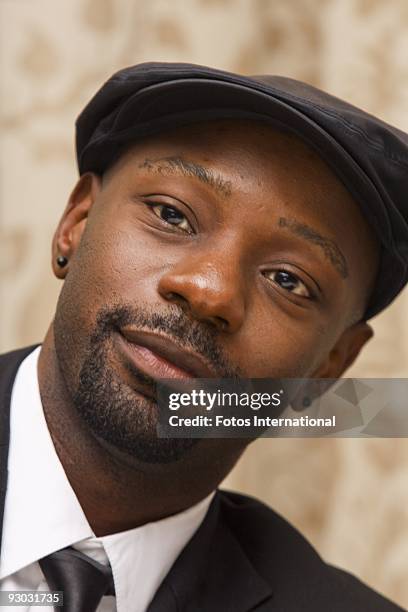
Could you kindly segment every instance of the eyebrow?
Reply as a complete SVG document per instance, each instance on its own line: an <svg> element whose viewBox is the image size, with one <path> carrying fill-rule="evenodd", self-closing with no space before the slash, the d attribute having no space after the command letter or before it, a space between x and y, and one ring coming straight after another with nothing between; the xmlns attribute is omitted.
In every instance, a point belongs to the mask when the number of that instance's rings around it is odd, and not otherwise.
<svg viewBox="0 0 408 612"><path fill-rule="evenodd" d="M346 258L338 246L335 241L323 236L311 227L303 223L297 222L296 220L280 217L278 223L279 227L283 227L295 234L318 246L322 249L325 256L340 274L343 279L347 278L349 274Z"/></svg>
<svg viewBox="0 0 408 612"><path fill-rule="evenodd" d="M167 157L154 159L146 158L138 167L153 172L165 175L173 175L180 174L187 177L192 177L196 178L203 183L212 188L223 197L229 197L231 193L232 182L224 179L218 174L214 173L214 171L199 164L178 156Z"/></svg>

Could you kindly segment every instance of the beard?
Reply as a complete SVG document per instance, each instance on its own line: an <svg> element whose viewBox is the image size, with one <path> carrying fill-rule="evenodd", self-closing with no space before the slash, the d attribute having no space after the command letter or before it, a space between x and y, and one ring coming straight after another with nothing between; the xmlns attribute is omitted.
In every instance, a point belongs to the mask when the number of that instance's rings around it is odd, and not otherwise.
<svg viewBox="0 0 408 612"><path fill-rule="evenodd" d="M143 463L164 464L177 461L199 442L200 438L166 438L158 436L159 408L154 398L156 394L156 381L132 364L126 363L125 368L132 382L128 382L112 367L115 357L113 349L115 336L121 328L130 325L135 328L161 333L176 340L179 346L199 353L210 363L219 377L239 378L239 371L228 363L216 343L217 332L207 324L191 320L181 311L171 311L165 314L153 313L126 304L109 308L103 308L98 313L95 326L81 364L77 385L72 389L71 398L78 413L94 436L123 453ZM60 366L65 359L65 347L60 352L56 333L56 349Z"/></svg>

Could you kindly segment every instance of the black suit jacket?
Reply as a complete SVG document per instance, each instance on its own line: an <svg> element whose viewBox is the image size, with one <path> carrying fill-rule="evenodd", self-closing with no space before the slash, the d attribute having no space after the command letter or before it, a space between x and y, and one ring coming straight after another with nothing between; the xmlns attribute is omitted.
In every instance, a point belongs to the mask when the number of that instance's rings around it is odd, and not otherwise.
<svg viewBox="0 0 408 612"><path fill-rule="evenodd" d="M148 612L246 612L253 610L260 612L394 612L402 609L371 590L350 574L326 564L301 534L265 505L254 499L234 493L218 491L201 526L179 556L161 585L148 609ZM0 527L3 521L4 503L7 484L7 464L9 440L9 421L11 392L17 370L21 362L35 347L30 347L0 356Z"/></svg>

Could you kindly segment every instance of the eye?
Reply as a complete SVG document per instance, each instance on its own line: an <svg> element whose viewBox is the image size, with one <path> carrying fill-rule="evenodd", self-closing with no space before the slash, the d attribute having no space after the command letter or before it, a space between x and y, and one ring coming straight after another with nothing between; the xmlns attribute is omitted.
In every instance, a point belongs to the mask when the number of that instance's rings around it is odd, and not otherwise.
<svg viewBox="0 0 408 612"><path fill-rule="evenodd" d="M188 234L195 233L192 227L184 214L182 213L176 208L172 206L163 204L149 204L152 209L155 215L160 218L164 222L174 226Z"/></svg>
<svg viewBox="0 0 408 612"><path fill-rule="evenodd" d="M269 272L265 272L264 274L267 278L271 280L287 291L294 294L299 296L308 298L312 298L313 296L309 290L300 278L294 274L285 270L279 269L281 270L273 270Z"/></svg>

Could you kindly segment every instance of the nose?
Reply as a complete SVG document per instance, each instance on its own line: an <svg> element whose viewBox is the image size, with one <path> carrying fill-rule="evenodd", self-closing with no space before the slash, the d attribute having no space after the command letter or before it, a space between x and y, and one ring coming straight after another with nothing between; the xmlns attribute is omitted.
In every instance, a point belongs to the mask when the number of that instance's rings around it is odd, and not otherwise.
<svg viewBox="0 0 408 612"><path fill-rule="evenodd" d="M225 253L210 253L208 251L200 256L189 257L178 263L164 274L160 279L158 286L159 293L166 300L177 304L186 312L196 319L210 323L220 331L234 333L239 330L243 323L245 316L245 296L240 267L233 255L228 258Z"/></svg>

